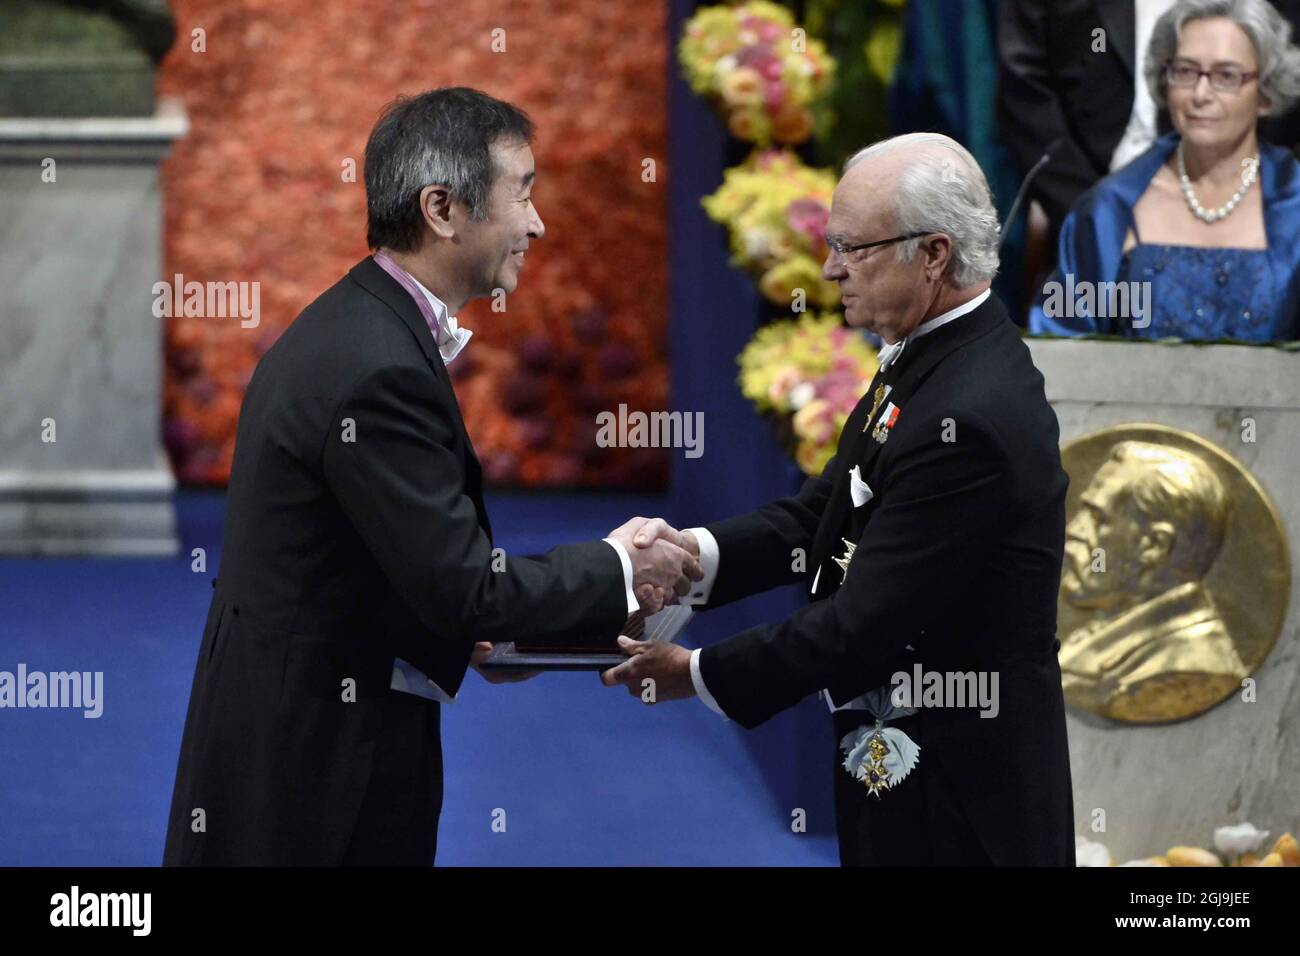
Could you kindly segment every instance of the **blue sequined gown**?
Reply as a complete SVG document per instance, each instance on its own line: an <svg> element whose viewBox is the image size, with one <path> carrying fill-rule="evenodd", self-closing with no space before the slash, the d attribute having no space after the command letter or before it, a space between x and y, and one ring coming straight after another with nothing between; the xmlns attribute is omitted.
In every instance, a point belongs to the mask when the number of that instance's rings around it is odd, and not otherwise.
<svg viewBox="0 0 1300 956"><path fill-rule="evenodd" d="M1278 301L1277 291L1280 285L1273 273L1267 249L1216 248L1143 243L1139 236L1137 245L1121 256L1117 280L1150 282L1149 315L1150 325L1143 329L1130 328L1120 319L1110 331L1114 334L1148 338L1217 339L1264 342L1295 338L1294 323Z"/></svg>
<svg viewBox="0 0 1300 956"><path fill-rule="evenodd" d="M1118 335L1136 338L1225 339L1259 343L1300 340L1300 164L1287 148L1260 143L1260 185L1267 249L1225 249L1142 243L1123 253L1126 234L1135 229L1133 210L1157 173L1177 148L1179 135L1170 132L1125 167L1099 181L1079 199L1061 227L1057 266L1031 307L1028 324L1030 333L1061 335ZM1115 281L1150 282L1149 326L1137 328L1131 318L1114 318L1099 306L1058 311L1048 291L1091 283L1093 290Z"/></svg>

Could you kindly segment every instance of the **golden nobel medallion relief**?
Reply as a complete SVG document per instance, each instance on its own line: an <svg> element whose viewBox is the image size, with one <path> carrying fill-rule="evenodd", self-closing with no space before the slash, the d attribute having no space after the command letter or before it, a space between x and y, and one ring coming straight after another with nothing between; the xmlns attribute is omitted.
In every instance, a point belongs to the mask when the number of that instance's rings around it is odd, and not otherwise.
<svg viewBox="0 0 1300 956"><path fill-rule="evenodd" d="M1159 724L1193 717L1242 689L1242 681L1262 664L1275 643L1285 619L1290 588L1289 552L1286 533L1271 499L1241 463L1214 444L1191 433L1155 424L1131 424L1108 428L1071 441L1062 448L1063 465L1070 477L1065 548L1058 617L1059 655L1064 691L1070 704L1118 721Z"/></svg>

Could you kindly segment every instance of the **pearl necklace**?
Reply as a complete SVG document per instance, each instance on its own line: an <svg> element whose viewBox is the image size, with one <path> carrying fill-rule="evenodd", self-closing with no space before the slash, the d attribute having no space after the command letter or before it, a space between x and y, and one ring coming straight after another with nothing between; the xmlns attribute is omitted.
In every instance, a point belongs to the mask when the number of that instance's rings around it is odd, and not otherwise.
<svg viewBox="0 0 1300 956"><path fill-rule="evenodd" d="M1192 213L1206 223L1213 223L1226 217L1234 210L1257 178L1259 161L1258 154L1243 161L1242 184L1225 204L1213 210L1206 210L1198 200L1192 188L1186 169L1183 151L1183 145L1180 140L1177 150L1177 162L1182 191L1185 199Z"/></svg>

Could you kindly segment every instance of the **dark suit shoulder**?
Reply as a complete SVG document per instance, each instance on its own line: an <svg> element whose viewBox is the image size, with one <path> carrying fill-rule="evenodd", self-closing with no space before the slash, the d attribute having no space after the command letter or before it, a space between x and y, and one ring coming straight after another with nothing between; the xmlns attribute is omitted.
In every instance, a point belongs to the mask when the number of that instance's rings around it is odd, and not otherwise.
<svg viewBox="0 0 1300 956"><path fill-rule="evenodd" d="M973 439L981 454L996 454L1014 476L1017 493L1036 499L1051 492L1060 472L1058 421L1045 395L1044 381L1017 329L1009 321L1001 322L988 333L962 345L938 363L923 386L917 390L903 414L911 417L921 439L948 436L948 440L960 441Z"/></svg>
<svg viewBox="0 0 1300 956"><path fill-rule="evenodd" d="M385 368L401 367L434 380L436 376L411 333L391 307L359 285L352 277L346 275L305 308L260 362L253 380L272 379L271 391L282 401L308 397L342 397L363 381Z"/></svg>

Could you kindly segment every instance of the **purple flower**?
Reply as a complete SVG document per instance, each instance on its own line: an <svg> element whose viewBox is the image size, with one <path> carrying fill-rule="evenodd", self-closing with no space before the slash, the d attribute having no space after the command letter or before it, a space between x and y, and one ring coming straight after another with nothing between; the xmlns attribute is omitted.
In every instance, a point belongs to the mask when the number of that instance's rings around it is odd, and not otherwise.
<svg viewBox="0 0 1300 956"><path fill-rule="evenodd" d="M478 369L478 363L470 349L465 349L457 356L456 360L446 366L452 381L459 381L471 377Z"/></svg>
<svg viewBox="0 0 1300 956"><path fill-rule="evenodd" d="M164 444L175 461L184 461L188 459L199 442L199 435L197 427L190 420L172 417L165 421L163 432Z"/></svg>
<svg viewBox="0 0 1300 956"><path fill-rule="evenodd" d="M574 332L583 344L598 344L603 341L606 335L609 321L609 314L602 309L594 308L577 312L570 317L570 322Z"/></svg>
<svg viewBox="0 0 1300 956"><path fill-rule="evenodd" d="M502 399L502 407L510 414L514 416L524 415L540 407L545 399L546 391L544 381L537 376L526 372L520 372L512 376L506 385Z"/></svg>
<svg viewBox="0 0 1300 956"><path fill-rule="evenodd" d="M514 480L517 474L518 462L516 458L512 453L505 451L486 452L482 459L482 464L485 480L491 484L507 484Z"/></svg>
<svg viewBox="0 0 1300 956"><path fill-rule="evenodd" d="M614 402L608 388L600 383L581 383L573 390L573 400L575 405L584 412L593 414L603 410L613 410Z"/></svg>
<svg viewBox="0 0 1300 956"><path fill-rule="evenodd" d="M211 403L217 392L215 384L209 379L205 377L196 377L187 384L186 391L194 402L201 407L205 407Z"/></svg>
<svg viewBox="0 0 1300 956"><path fill-rule="evenodd" d="M550 338L544 335L533 335L524 340L518 348L518 353L521 364L530 371L539 372L546 371L554 361L556 354L556 349Z"/></svg>
<svg viewBox="0 0 1300 956"><path fill-rule="evenodd" d="M533 450L538 450L549 444L554 432L554 421L550 418L539 416L534 416L520 420L519 427L521 439L526 447Z"/></svg>
<svg viewBox="0 0 1300 956"><path fill-rule="evenodd" d="M639 364L639 358L636 352L629 346L623 342L613 341L602 347L599 354L599 370L602 377L609 380L621 380L631 376L637 369Z"/></svg>

